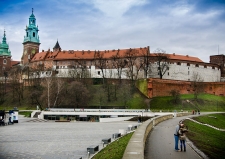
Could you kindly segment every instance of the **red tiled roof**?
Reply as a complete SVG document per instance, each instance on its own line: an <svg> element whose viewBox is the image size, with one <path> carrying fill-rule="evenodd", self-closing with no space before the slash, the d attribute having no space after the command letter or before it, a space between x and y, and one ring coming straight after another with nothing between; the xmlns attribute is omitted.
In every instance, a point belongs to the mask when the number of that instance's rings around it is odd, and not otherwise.
<svg viewBox="0 0 225 159"><path fill-rule="evenodd" d="M194 57L187 55L186 56L184 55L170 54L168 54L168 56L170 59L177 60L189 61L200 62L204 62L197 57Z"/></svg>
<svg viewBox="0 0 225 159"><path fill-rule="evenodd" d="M16 65L20 64L20 61L11 61L11 66L12 68L15 64Z"/></svg>
<svg viewBox="0 0 225 159"><path fill-rule="evenodd" d="M112 50L97 51L93 51L87 50L89 51L80 50L82 51L76 50L78 51L73 50L63 51L58 51L54 52L50 51L45 51L38 53L34 56L32 60L33 62L35 61L54 60L67 60L72 59L70 60L81 59L94 59L96 54L99 53L104 56L102 57L108 59L116 55L119 55L119 57L124 57L126 54L127 53L131 51L135 51L135 55L137 56L141 56L146 55L146 52L148 52L149 47L145 47L143 48L136 48ZM170 60L176 60L189 61L198 62L203 62L203 61L196 57L194 57L186 55L179 55L172 53L174 54L166 54ZM156 56L156 53L150 53L150 56Z"/></svg>
<svg viewBox="0 0 225 159"><path fill-rule="evenodd" d="M187 55L179 55L174 53L172 54L165 54L169 59L174 60L190 61L197 62L204 62L201 60L197 57L195 57ZM157 53L151 53L150 56L157 56Z"/></svg>
<svg viewBox="0 0 225 159"><path fill-rule="evenodd" d="M45 60L46 54L47 56L48 51L44 51L46 52L40 52L36 54L35 55L32 59L32 61L41 61Z"/></svg>
<svg viewBox="0 0 225 159"><path fill-rule="evenodd" d="M59 60L76 59L94 59L96 53L100 53L103 54L103 58L112 58L112 56L114 56L118 54L121 57L125 56L126 53L131 50L135 50L137 52L137 56L140 56L147 51L148 51L148 47L144 47L146 48L136 48L119 50L113 50L95 51L89 51L91 50L85 51L84 50L80 51L69 50L67 51L53 52L47 51L38 53L33 57L32 61L47 60Z"/></svg>

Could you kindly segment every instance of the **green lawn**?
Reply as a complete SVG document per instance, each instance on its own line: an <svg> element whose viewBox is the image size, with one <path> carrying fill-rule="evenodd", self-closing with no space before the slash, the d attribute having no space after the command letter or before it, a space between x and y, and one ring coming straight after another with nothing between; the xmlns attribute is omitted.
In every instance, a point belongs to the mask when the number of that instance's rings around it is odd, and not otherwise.
<svg viewBox="0 0 225 159"><path fill-rule="evenodd" d="M211 158L221 159L224 158L225 154L225 132L219 131L209 127L195 123L189 120L185 120L184 123L184 124L188 126L189 131L190 132L186 133L187 137L191 140L196 147L202 151ZM201 116L197 117L199 121L203 121L208 124L215 123L211 118L211 120L207 119L208 114L207 116ZM219 126L224 125L224 120L220 120L223 119L224 119L224 115L218 115L217 125ZM214 113L213 115L209 115L212 116L216 116Z"/></svg>
<svg viewBox="0 0 225 159"><path fill-rule="evenodd" d="M225 111L225 97L221 96L217 96L208 94L201 94L198 96L198 100L194 100L194 95L192 94L188 94L184 95L181 95L181 99L180 103L176 104L172 102L172 100L173 98L169 96L163 97L154 97L151 102L150 107L152 111L156 111L160 110L165 111L171 111L178 110L176 111L186 110L190 111L199 109L201 111L206 111L204 112L211 111Z"/></svg>
<svg viewBox="0 0 225 159"><path fill-rule="evenodd" d="M120 159L122 158L127 145L129 141L133 134L134 133L129 133L131 134L128 134L124 136L113 142L100 151L99 153L95 155L92 159Z"/></svg>
<svg viewBox="0 0 225 159"><path fill-rule="evenodd" d="M24 115L26 117L31 117L31 113L33 113L31 111L27 111L21 112L19 110L19 115Z"/></svg>
<svg viewBox="0 0 225 159"><path fill-rule="evenodd" d="M214 126L218 128L225 129L225 115L224 113L220 113L218 114L212 114L199 117L194 117L193 119L202 123L206 123L210 125Z"/></svg>
<svg viewBox="0 0 225 159"><path fill-rule="evenodd" d="M147 97L148 97L148 86L147 79L140 79L142 80L137 80L136 85L137 88Z"/></svg>

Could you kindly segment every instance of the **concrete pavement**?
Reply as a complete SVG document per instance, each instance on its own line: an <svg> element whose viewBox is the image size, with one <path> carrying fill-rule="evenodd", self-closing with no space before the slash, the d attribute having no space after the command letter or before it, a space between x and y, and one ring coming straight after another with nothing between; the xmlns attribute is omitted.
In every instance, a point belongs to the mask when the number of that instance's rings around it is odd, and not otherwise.
<svg viewBox="0 0 225 159"><path fill-rule="evenodd" d="M28 118L24 118L19 115L19 122L12 125L4 126L0 126L0 159L5 159L9 158L16 159L67 159L85 159L87 158L87 148L91 145L99 145L99 148L102 148L102 138L111 138L113 133L118 133L120 129L127 129L129 124L133 125L138 123L136 122L130 122L126 121L106 123L92 122L56 122L52 121L44 122L44 120L35 120ZM30 120L34 121L26 122Z"/></svg>

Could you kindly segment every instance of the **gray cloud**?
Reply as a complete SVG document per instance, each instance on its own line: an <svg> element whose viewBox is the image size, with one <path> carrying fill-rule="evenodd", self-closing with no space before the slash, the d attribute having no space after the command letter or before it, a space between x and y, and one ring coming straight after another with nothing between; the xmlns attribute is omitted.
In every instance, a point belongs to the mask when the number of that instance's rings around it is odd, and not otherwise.
<svg viewBox="0 0 225 159"><path fill-rule="evenodd" d="M118 49L150 46L152 52L157 48L161 48L165 50L169 53L174 53L199 57L199 58L208 63L210 55L218 54L218 45L220 45L220 53L225 54L225 48L224 44L225 38L224 31L225 25L225 21L217 18L224 14L224 10L220 9L210 9L203 12L197 12L195 4L189 4L185 1L177 1L176 3L166 4L154 1L143 0L113 1L94 0L86 1L81 0L77 1L59 1L43 1L35 2L34 9L35 7L35 15L40 29L39 34L41 42L40 50L52 49L58 39L61 47L65 50L101 50ZM31 9L25 12L19 12L24 9L24 5L32 6L24 2L21 6L17 4L16 9L9 12L5 12L4 16L0 16L0 36L2 37L4 29L6 29L7 39L10 45L10 49L15 60L19 60L22 55L22 44L25 33L24 29L28 23L28 19L31 13Z"/></svg>

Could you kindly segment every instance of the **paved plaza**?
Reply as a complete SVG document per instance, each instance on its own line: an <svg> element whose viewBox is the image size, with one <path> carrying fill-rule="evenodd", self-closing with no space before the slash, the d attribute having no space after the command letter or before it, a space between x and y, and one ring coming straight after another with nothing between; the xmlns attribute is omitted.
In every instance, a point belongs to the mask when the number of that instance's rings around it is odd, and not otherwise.
<svg viewBox="0 0 225 159"><path fill-rule="evenodd" d="M6 158L15 159L80 159L78 158L87 159L87 147L91 145L99 145L99 148L102 148L101 140L104 138L111 138L113 133L118 133L120 129L127 129L128 125L132 124L137 126L137 122L127 122L129 121L119 122L102 123L96 122L58 122L50 121L44 122L43 120L37 121L34 120L30 122L31 118L25 118L19 115L19 124L15 123L14 125L2 126L0 128L0 159L8 159Z"/></svg>

